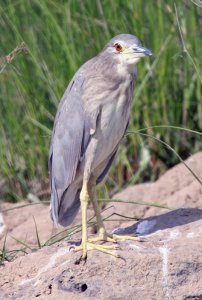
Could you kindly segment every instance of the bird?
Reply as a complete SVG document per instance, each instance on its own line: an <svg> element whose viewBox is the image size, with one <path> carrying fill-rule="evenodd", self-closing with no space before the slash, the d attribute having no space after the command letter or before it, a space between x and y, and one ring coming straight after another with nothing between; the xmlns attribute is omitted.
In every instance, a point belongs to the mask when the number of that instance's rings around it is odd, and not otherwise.
<svg viewBox="0 0 202 300"><path fill-rule="evenodd" d="M82 259L86 260L88 251L93 250L97 250L115 256L119 256L113 250L118 248L114 244L110 245L96 243L99 242L116 242L120 239L135 239L138 237L132 236L121 236L107 233L102 218L96 195L96 186L104 180L111 166L129 123L134 88L137 72L137 63L142 57L151 56L152 52L148 49L142 46L138 38L131 34L119 34L111 39L104 47L100 53L83 64L74 75L63 95L58 107L54 122L50 147L48 164L51 190L50 210L53 222L57 225L61 225L65 227L71 224L81 206L82 224L82 236L81 245L75 247L75 251L82 251ZM88 238L87 225L87 209L89 203L92 203L97 221L98 231L98 235L92 238Z"/></svg>

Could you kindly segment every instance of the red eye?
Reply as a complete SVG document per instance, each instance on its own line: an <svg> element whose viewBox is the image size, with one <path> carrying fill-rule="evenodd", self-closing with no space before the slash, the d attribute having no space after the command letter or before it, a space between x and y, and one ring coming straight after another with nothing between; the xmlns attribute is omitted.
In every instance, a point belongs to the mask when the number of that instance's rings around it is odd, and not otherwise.
<svg viewBox="0 0 202 300"><path fill-rule="evenodd" d="M123 50L122 46L118 43L117 42L114 46L117 52L118 51L119 52Z"/></svg>

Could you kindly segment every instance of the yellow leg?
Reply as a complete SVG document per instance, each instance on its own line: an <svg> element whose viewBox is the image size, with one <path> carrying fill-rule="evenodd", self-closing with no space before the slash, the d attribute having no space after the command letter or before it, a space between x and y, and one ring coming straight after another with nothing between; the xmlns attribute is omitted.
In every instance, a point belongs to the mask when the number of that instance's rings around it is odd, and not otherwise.
<svg viewBox="0 0 202 300"><path fill-rule="evenodd" d="M87 252L90 250L97 250L105 253L110 254L116 257L118 257L118 255L117 254L110 251L108 250L113 250L117 249L117 247L112 245L113 246L106 246L93 244L91 241L88 241L87 234L87 209L88 203L90 200L91 193L88 191L91 190L90 181L89 184L84 183L80 194L81 207L82 217L82 245L75 248L75 251L78 251L83 250L82 258L85 259L87 258Z"/></svg>
<svg viewBox="0 0 202 300"><path fill-rule="evenodd" d="M106 232L104 224L102 218L100 210L96 197L96 181L92 179L91 182L90 188L90 192L91 200L93 205L93 209L94 209L97 221L98 227L98 234L104 238L106 238Z"/></svg>
<svg viewBox="0 0 202 300"><path fill-rule="evenodd" d="M83 186L80 195L81 206L82 220L82 238L83 256L81 257L86 258L87 256L87 208L89 200L90 200L87 188L87 184L86 184L84 185Z"/></svg>
<svg viewBox="0 0 202 300"><path fill-rule="evenodd" d="M96 186L95 181L91 181L90 190L90 195L93 206L97 220L98 226L98 236L89 239L90 242L93 243L101 241L111 242L115 242L118 240L130 240L141 241L138 237L130 235L121 235L111 234L107 233L103 222L100 210L96 197Z"/></svg>

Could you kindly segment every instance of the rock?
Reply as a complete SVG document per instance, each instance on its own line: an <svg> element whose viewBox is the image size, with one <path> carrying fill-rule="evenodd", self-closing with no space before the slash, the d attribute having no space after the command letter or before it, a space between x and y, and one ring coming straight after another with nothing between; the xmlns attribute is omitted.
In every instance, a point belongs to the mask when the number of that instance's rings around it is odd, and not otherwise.
<svg viewBox="0 0 202 300"><path fill-rule="evenodd" d="M120 248L119 252L122 258L117 259L109 255L94 251L90 252L86 263L75 264L81 254L70 251L70 246L66 241L53 246L44 248L26 256L18 258L12 262L8 263L1 269L0 294L0 299L33 299L37 297L41 299L146 299L201 299L202 293L202 209L180 209L156 217L148 218L129 228L125 233L131 233L137 230L144 232L145 242L124 241L119 242ZM145 235L147 228L149 228L149 234Z"/></svg>
<svg viewBox="0 0 202 300"><path fill-rule="evenodd" d="M138 234L144 241L120 241L118 252L122 258L118 258L95 251L89 252L88 258L86 262L77 263L81 254L72 252L72 244L64 241L17 258L1 267L0 288L0 299L100 299L139 299L149 300L168 299L184 300L193 299L202 300L202 209L200 209L202 202L202 190L200 185L181 163L167 172L157 182L136 185L128 188L114 197L116 199L151 202L167 205L177 209L171 210L149 206L118 203L114 203L114 207L105 211L104 215L115 213L128 216L137 216L141 218L138 222L130 221L121 221L105 222L108 229L120 234ZM39 224L39 233L44 239L50 234L51 226L47 225L46 220L49 220L48 208L44 206L39 209L39 205L28 209L37 216L37 224ZM19 235L23 236L28 228L22 226L28 222L26 216L26 207L21 214L16 214L18 221L10 221L10 230L12 230L12 222L16 224L15 233L20 229ZM197 173L202 174L202 152L192 156L187 162ZM9 212L4 217L6 225L9 219Z"/></svg>
<svg viewBox="0 0 202 300"><path fill-rule="evenodd" d="M184 208L202 208L202 186L194 177L188 169L181 163L169 170L155 182L135 185L127 188L113 197L113 199L120 199L126 201L136 201L148 203L154 203L167 206L173 209ZM164 213L169 210L163 208L144 205L118 203L110 203L110 207L113 204L113 208L108 209L104 214L104 217L113 213L118 213L126 216L142 218L153 216ZM195 154L186 160L186 164L202 179L202 152ZM134 221L129 221L125 219L124 221L108 222L107 225L112 231L115 227L131 225ZM117 219L116 215L114 218Z"/></svg>

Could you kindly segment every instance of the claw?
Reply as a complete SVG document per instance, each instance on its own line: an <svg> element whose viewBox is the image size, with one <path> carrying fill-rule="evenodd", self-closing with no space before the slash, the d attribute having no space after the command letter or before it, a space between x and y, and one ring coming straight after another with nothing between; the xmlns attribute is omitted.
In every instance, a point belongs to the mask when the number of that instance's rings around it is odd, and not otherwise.
<svg viewBox="0 0 202 300"><path fill-rule="evenodd" d="M84 264L83 264L84 266L87 260L87 256L86 258L83 258L82 254L79 259L75 259L77 260L74 262L75 265L79 265L83 260Z"/></svg>
<svg viewBox="0 0 202 300"><path fill-rule="evenodd" d="M74 250L76 246L73 245L69 247L69 252L73 249Z"/></svg>
<svg viewBox="0 0 202 300"><path fill-rule="evenodd" d="M139 242L146 242L148 240L144 237L139 237Z"/></svg>
<svg viewBox="0 0 202 300"><path fill-rule="evenodd" d="M91 250L96 250L104 253L109 254L115 257L118 257L118 254L114 253L111 251L108 250L117 250L117 246L112 245L106 246L107 245L94 244L88 241L85 246L85 247L82 245L77 247L76 246L74 250L75 252L83 250L82 260L87 258L87 252Z"/></svg>
<svg viewBox="0 0 202 300"><path fill-rule="evenodd" d="M118 240L133 240L141 242L146 240L135 236L123 235L109 234L105 232L103 233L96 237L88 239L88 241L86 243L76 247L74 249L75 252L83 250L83 254L79 261L84 260L86 261L87 257L87 252L91 250L96 250L104 253L109 254L117 258L122 258L124 261L124 258L120 256L120 255L108 250L118 250L120 249L119 245L112 245L94 244L97 242L110 242L117 243Z"/></svg>

